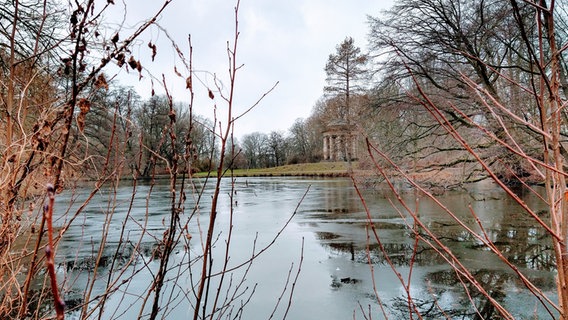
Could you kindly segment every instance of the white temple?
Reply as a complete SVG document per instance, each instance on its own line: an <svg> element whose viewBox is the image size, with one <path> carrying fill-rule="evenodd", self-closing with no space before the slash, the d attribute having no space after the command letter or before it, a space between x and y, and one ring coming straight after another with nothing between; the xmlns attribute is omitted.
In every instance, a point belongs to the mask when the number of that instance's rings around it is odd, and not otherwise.
<svg viewBox="0 0 568 320"><path fill-rule="evenodd" d="M343 120L339 120L331 123L323 133L323 161L346 161L357 160L357 136L353 127Z"/></svg>

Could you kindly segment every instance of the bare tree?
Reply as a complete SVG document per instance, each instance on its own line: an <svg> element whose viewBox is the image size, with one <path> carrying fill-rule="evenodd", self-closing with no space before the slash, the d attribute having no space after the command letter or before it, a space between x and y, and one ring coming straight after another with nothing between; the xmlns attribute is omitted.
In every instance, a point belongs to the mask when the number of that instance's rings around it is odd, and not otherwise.
<svg viewBox="0 0 568 320"><path fill-rule="evenodd" d="M287 153L287 148L288 148L283 132L273 131L268 135L268 145L270 152L270 165L271 167L275 166L279 166L283 164L285 160L285 157Z"/></svg>
<svg viewBox="0 0 568 320"><path fill-rule="evenodd" d="M522 209L522 220L529 219L535 222L551 244L557 273L556 292L552 295L545 293L537 280L519 266L514 254L510 255L488 231L491 226L479 216L472 206L464 205L462 209L469 213L473 223L460 218L430 189L419 183L413 174L408 173L400 159L392 157L368 139L367 146L376 170L394 193L396 206L402 217L410 217L406 225L415 240L410 268L422 244L436 251L451 266L475 311L474 319L492 318L515 319L514 312L506 309L492 286L503 281L492 275L483 275L470 268L463 257L459 257L446 245L441 232L430 226L419 213L420 196L434 201L438 209L459 225L462 234L472 238L484 249L493 253L536 299L538 306L547 312L551 318L568 319L567 256L568 223L566 173L566 155L563 147L565 119L563 112L566 97L561 86L564 71L561 65L562 48L558 39L555 3L505 1L400 1L390 13L390 19L374 25L374 32L381 33L383 49L390 52L387 59L400 90L414 102L411 106L424 115L416 125L424 121L428 124L434 123L447 134L444 140L428 140L436 146L451 141L461 153L466 152L485 175ZM422 318L425 314L424 304L410 291L411 277L406 279L397 274L405 293L398 306L404 308L406 317ZM527 205L510 186L511 179L538 198L546 209L544 214ZM396 271L396 265L383 245L382 237L373 224L372 213L368 211L370 235L385 254L388 264ZM396 176L417 192L416 203L404 200ZM532 181L547 186L540 192L526 181L525 171L530 171ZM448 316L433 297L430 311L437 310L440 316ZM493 157L487 156L488 147L495 153ZM475 295L482 297L483 303L471 297ZM502 177L504 172L509 172L509 178ZM526 139L527 134L535 139Z"/></svg>
<svg viewBox="0 0 568 320"><path fill-rule="evenodd" d="M134 111L140 131L143 155L143 160L144 164L140 174L143 177L149 178L154 170L156 158L154 154L164 157L168 157L167 151L171 149L164 140L165 134L169 121L169 99L165 96L154 96L141 105L140 109Z"/></svg>
<svg viewBox="0 0 568 320"><path fill-rule="evenodd" d="M263 168L267 166L267 149L268 137L265 133L257 132L253 132L242 137L242 143L243 153L248 163L248 168Z"/></svg>
<svg viewBox="0 0 568 320"><path fill-rule="evenodd" d="M287 163L297 163L316 162L322 159L322 148L323 138L322 133L324 129L320 119L316 117L311 117L307 119L297 119L289 129L288 143L290 147Z"/></svg>
<svg viewBox="0 0 568 320"><path fill-rule="evenodd" d="M189 100L187 104L175 103L164 78L164 94L142 102L130 89L114 86L106 72L111 63L124 70L156 79L135 55L131 47L145 30L154 25L171 0L160 2L156 11L130 30L101 25L107 11L114 8L116 1L99 2L87 0L73 2L53 21L50 1L3 1L0 10L0 49L0 114L0 173L0 318L36 319L74 317L82 319L123 318L124 309L138 313L139 318L167 317L182 303L195 311L194 318L240 318L254 293L254 286L245 285L250 264L276 241L282 230L263 248L251 243L252 254L235 265L228 263L232 249L233 207L217 206L228 182L231 200L235 193L234 178L226 179L229 166L224 161L234 161L238 155L232 134L235 122L247 113L235 114L233 110L236 76L241 68L237 61L239 1L235 1L235 41L227 49L229 59L228 88L217 76L209 88L196 78L192 63L192 46L189 38L188 58L163 29L159 27L176 53L177 73L183 72ZM221 103L224 111L211 121L193 114L195 91L210 97L213 110ZM214 177L198 180L189 175L201 162L209 163L204 167L215 170ZM228 235L218 230L217 213L225 210L231 217ZM158 196L165 212L159 221L153 221L151 204ZM157 173L164 173L165 192L155 195ZM74 253L63 258L58 254L67 241ZM49 37L60 33L62 42L54 44ZM156 55L157 46L150 41L147 48ZM48 22L66 23L61 31ZM92 205L94 197L102 197L102 205ZM206 213L201 200L208 191ZM141 168L146 168L145 177L141 188ZM130 291L135 281L143 290ZM194 225L198 230L193 236L188 230ZM73 238L72 229L85 236ZM86 224L95 224L96 228L88 230ZM224 259L217 260L217 250ZM247 110L260 103L261 98Z"/></svg>
<svg viewBox="0 0 568 320"><path fill-rule="evenodd" d="M523 100L518 88L510 83L517 82L530 87L533 80L534 65L529 55L530 47L523 40L522 29L518 27L519 23L529 30L534 30L535 26L531 17L531 5L526 2L516 10L505 1L421 1L408 0L400 2L388 11L384 19L371 19L370 41L373 47L372 54L381 58L377 70L381 76L375 92L378 99L375 105L384 110L392 106L394 114L404 109L407 114L417 112L414 118L421 119L419 123L408 122L402 126L411 126L417 137L429 137L423 141L419 139L407 140L407 144L416 143L415 150L423 160L421 167L427 167L443 158L442 167L450 167L458 161L465 166L474 161L461 146L448 140L445 147L432 148L431 134L439 135L443 140L444 131L434 122L424 122L419 100L409 97L406 92L418 95L418 86L429 93L432 100L441 106L453 124L465 133L473 127L463 118L468 117L490 124L487 128L500 138L505 138L506 134L494 115L505 116L504 112L496 109L495 114L488 111L479 98L468 93L469 83L463 80L464 76L470 78L478 85L488 91L499 101L516 101L511 110L526 118L534 117L538 110L535 100ZM517 176L530 176L528 168L522 166L519 157L503 153L503 148L488 139L479 139L476 146L495 169L500 168L502 163L507 162ZM538 152L538 147L529 142L542 139L539 134L525 127L518 127L508 133L516 140L525 143L527 153ZM405 89L397 92L383 91L394 83ZM507 170L503 170L498 174L504 179L515 180ZM443 156L444 152L458 156ZM404 59L390 59L399 55ZM449 105L457 107L459 112Z"/></svg>
<svg viewBox="0 0 568 320"><path fill-rule="evenodd" d="M2 82L0 111L2 115L0 144L2 148L0 167L2 174L0 201L1 205L0 252L0 278L6 281L1 297L0 316L22 318L29 314L28 302L32 297L30 287L41 266L39 251L45 243L43 239L46 231L48 240L48 273L51 277L52 298L55 302L57 318L63 318L62 304L58 292L58 284L54 275L54 260L57 238L52 223L52 205L40 213L39 221L23 219L23 214L31 210L25 208L27 200L34 199L29 205L42 203L36 197L47 189L51 203L54 192L60 192L64 187L65 178L74 177L74 169L90 159L88 154L79 160L68 155L75 153L72 138L84 129L84 120L91 106L90 88L101 89L108 87L102 70L111 62L124 55L130 44L155 21L151 18L141 24L122 40L112 36L106 39L98 33L100 16L112 5L112 1L95 10L93 1L70 4L71 14L66 14L54 1L3 1L0 25L0 43L1 71L0 78ZM11 254L16 238L24 237L36 245L23 250L14 264ZM93 43L95 38L113 45L102 49ZM24 273L22 257L29 248L31 253ZM29 233L30 225L37 225L37 234ZM166 1L157 14L170 2ZM102 175L107 175L110 171L104 170ZM50 187L44 188L49 183Z"/></svg>

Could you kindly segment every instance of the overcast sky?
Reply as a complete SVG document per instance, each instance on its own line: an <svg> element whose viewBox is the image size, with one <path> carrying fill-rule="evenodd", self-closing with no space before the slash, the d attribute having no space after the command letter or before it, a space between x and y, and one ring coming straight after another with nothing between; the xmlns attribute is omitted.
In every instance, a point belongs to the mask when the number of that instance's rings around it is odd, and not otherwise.
<svg viewBox="0 0 568 320"><path fill-rule="evenodd" d="M287 131L297 118L307 118L318 99L322 96L325 83L324 67L328 57L347 36L353 37L356 45L366 51L368 30L367 15L379 16L381 11L392 5L392 0L242 0L240 4L239 17L240 38L238 48L238 62L245 65L237 75L237 90L235 98L235 106L237 113L247 109L278 81L276 88L252 111L236 123L235 130L237 137L256 131L268 133L274 130ZM194 53L194 67L200 80L213 89L213 73L224 83L228 83L227 41L234 42L234 0L174 0L158 21L175 40L185 55L188 51L187 35L191 34ZM164 74L169 84L169 90L177 101L190 101L183 81L177 80L173 72L173 65L185 76L184 67L167 41L166 36L155 29L143 37L144 41L134 47L133 54L141 58L143 66L159 78ZM137 23L161 2L155 0L127 1L127 26ZM212 102L206 96L207 91L196 87L199 94L193 109L199 114L212 118ZM135 86L145 99L151 90L147 75L142 82L126 83ZM155 63L149 63L148 39L158 44L158 54ZM217 99L218 113L222 120L226 105ZM156 93L164 92L155 85ZM131 74L131 80L137 77Z"/></svg>

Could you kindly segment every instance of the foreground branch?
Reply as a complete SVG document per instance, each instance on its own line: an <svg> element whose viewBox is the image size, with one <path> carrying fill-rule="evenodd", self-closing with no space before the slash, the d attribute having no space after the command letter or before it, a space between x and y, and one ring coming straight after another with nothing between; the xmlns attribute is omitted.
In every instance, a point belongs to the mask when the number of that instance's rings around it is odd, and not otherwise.
<svg viewBox="0 0 568 320"><path fill-rule="evenodd" d="M56 314L58 320L64 319L64 314L65 304L63 300L59 295L58 290L57 280L55 272L54 257L53 234L53 224L52 220L55 197L54 195L55 191L53 185L49 184L47 186L47 191L48 203L44 207L44 218L47 224L48 242L45 248L46 260L46 266L49 274Z"/></svg>

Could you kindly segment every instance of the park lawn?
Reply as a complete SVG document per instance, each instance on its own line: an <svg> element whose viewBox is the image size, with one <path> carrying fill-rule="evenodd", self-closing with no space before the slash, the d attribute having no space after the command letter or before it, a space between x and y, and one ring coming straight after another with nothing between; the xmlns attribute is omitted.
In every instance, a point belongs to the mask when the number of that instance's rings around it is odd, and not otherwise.
<svg viewBox="0 0 568 320"><path fill-rule="evenodd" d="M337 176L348 176L348 162L319 162L317 163L310 163L294 164L262 169L239 169L233 170L233 176L245 177L264 176L326 176L330 177ZM207 176L208 172L201 172L194 174L194 177L203 177ZM357 162L353 162L352 167L357 169ZM225 175L230 175L231 171L227 171ZM215 172L211 172L212 176Z"/></svg>

